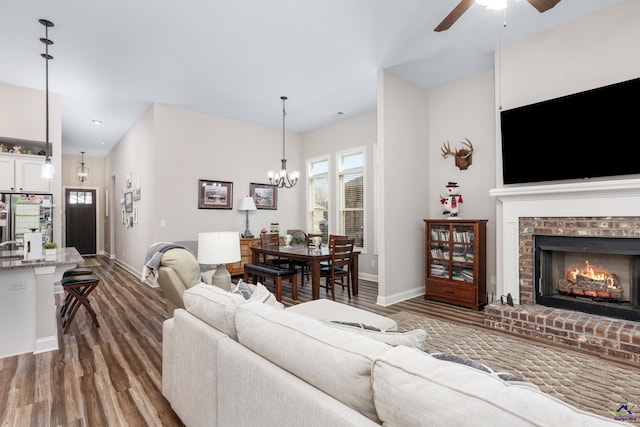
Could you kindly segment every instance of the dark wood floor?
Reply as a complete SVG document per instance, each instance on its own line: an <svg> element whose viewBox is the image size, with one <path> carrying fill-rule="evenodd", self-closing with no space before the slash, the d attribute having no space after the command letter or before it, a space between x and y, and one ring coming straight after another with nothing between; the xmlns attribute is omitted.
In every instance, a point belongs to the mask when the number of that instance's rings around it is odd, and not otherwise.
<svg viewBox="0 0 640 427"><path fill-rule="evenodd" d="M119 267L115 262L104 257L96 257L100 265L91 268L102 281L90 297L91 303L98 314L100 328L94 327L88 314L82 308L78 313L68 333L63 335L59 321L60 350L37 354L26 354L0 359L0 426L178 426L182 425L161 393L162 344L162 322L168 317L162 292L141 283L139 278ZM400 311L410 311L465 323L478 325L482 323L482 314L465 309L426 301L419 297L388 307L375 305L377 295L375 283L360 280L360 293L350 301L340 287L336 287L336 300L382 314L388 314ZM285 284L283 302L286 306L312 299L309 283L299 289L298 301L289 299L290 291ZM321 288L321 297L327 296Z"/></svg>

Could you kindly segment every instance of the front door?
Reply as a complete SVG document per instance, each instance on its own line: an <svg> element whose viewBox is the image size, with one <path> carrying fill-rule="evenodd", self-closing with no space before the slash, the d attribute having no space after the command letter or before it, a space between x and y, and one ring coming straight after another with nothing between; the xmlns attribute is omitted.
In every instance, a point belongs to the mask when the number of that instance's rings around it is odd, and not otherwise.
<svg viewBox="0 0 640 427"><path fill-rule="evenodd" d="M75 247L81 255L94 255L97 253L96 246L96 190L74 189L66 189L65 193L66 207L66 247Z"/></svg>

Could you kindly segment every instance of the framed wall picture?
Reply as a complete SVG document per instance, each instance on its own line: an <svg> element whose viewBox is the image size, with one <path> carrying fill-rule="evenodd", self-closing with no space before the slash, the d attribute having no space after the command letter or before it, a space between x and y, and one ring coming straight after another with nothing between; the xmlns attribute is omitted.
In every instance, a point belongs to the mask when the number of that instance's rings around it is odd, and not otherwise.
<svg viewBox="0 0 640 427"><path fill-rule="evenodd" d="M278 188L274 186L268 184L264 184L250 183L250 196L254 199L257 209L270 209L274 210L277 209L277 192Z"/></svg>
<svg viewBox="0 0 640 427"><path fill-rule="evenodd" d="M128 214L129 213L133 211L133 193L130 191L125 193L125 210Z"/></svg>
<svg viewBox="0 0 640 427"><path fill-rule="evenodd" d="M205 180L201 179L198 182L198 209L232 209L233 191L233 182Z"/></svg>
<svg viewBox="0 0 640 427"><path fill-rule="evenodd" d="M138 223L138 206L134 206L133 209L133 223L136 224Z"/></svg>
<svg viewBox="0 0 640 427"><path fill-rule="evenodd" d="M138 179L135 186L134 185L133 194L134 201L136 201L140 200L141 196L141 191L140 180L138 177Z"/></svg>

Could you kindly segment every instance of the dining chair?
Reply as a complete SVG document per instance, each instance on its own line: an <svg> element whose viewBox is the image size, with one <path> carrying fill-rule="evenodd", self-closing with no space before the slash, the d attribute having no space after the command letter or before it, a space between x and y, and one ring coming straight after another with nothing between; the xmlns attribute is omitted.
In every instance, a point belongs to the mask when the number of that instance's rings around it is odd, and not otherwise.
<svg viewBox="0 0 640 427"><path fill-rule="evenodd" d="M331 261L330 265L321 267L320 272L321 277L325 277L325 287L328 293L330 287L332 294L332 299L335 300L335 289L336 279L340 279L342 286L344 290L344 278L346 275L347 281L346 285L349 299L351 299L351 293L350 272L352 255L354 247L354 239L350 239L336 236L329 240L329 248L331 255Z"/></svg>
<svg viewBox="0 0 640 427"><path fill-rule="evenodd" d="M311 267L311 262L303 260L295 260L291 259L289 262L289 267L298 270L301 278L301 286L304 286L305 277L310 281ZM294 245L302 244L310 247L310 241L309 237L316 234L309 234L301 230L297 229L292 230L287 230L287 234L291 234L293 237L292 241Z"/></svg>
<svg viewBox="0 0 640 427"><path fill-rule="evenodd" d="M261 243L261 247L271 249L278 249L280 245L280 237L278 233L263 233L260 235ZM279 256L268 255L264 254L263 262L268 264L272 264L280 266L283 264L288 264L289 260L285 258L277 257Z"/></svg>
<svg viewBox="0 0 640 427"><path fill-rule="evenodd" d="M346 239L349 237L346 235L341 235L333 234L329 234L328 239L328 243L330 244L332 240L333 240L336 238ZM331 263L331 261L325 261L321 262L321 264L322 267L326 267L330 265Z"/></svg>

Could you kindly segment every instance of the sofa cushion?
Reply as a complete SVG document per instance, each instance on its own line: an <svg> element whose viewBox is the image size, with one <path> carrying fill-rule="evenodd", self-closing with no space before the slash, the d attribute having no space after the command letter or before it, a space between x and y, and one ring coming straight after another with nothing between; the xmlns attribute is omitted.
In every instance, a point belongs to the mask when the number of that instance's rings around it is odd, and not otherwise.
<svg viewBox="0 0 640 427"><path fill-rule="evenodd" d="M230 292L216 286L204 284L199 284L183 292L183 298L186 310L195 316L237 341L237 336L235 324L235 315L236 307L247 302L242 295Z"/></svg>
<svg viewBox="0 0 640 427"><path fill-rule="evenodd" d="M398 346L379 356L374 362L372 372L372 383L377 414L384 425L414 425L449 426L488 425L530 426L597 426L620 425L606 418L584 412L551 396L523 385L519 382L506 382L493 375L465 365L437 359L418 349L402 346Z"/></svg>
<svg viewBox="0 0 640 427"><path fill-rule="evenodd" d="M261 284L238 284L232 293L217 286L201 283L183 292L183 297L185 309L195 316L236 340L237 336L235 324L235 315L236 307L251 301L255 301L272 306L277 309L284 309L283 304L277 301L274 295L265 287ZM247 288L252 292L249 299L245 299Z"/></svg>
<svg viewBox="0 0 640 427"><path fill-rule="evenodd" d="M320 299L308 301L285 309L290 312L314 319L322 319L330 321L337 320L347 322L359 322L376 327L383 331L397 330L397 323L392 319L372 312L324 298Z"/></svg>
<svg viewBox="0 0 640 427"><path fill-rule="evenodd" d="M329 321L323 319L322 322L328 326L357 333L382 342L392 345L403 345L415 347L422 347L426 337L426 331L419 329L407 331L383 331L376 327L357 322Z"/></svg>
<svg viewBox="0 0 640 427"><path fill-rule="evenodd" d="M371 386L371 367L374 359L392 347L388 345L362 336L325 325L319 321L292 313L287 310L277 310L267 305L250 302L238 307L236 314L236 323L239 342L263 357L340 401L374 421L378 422Z"/></svg>

